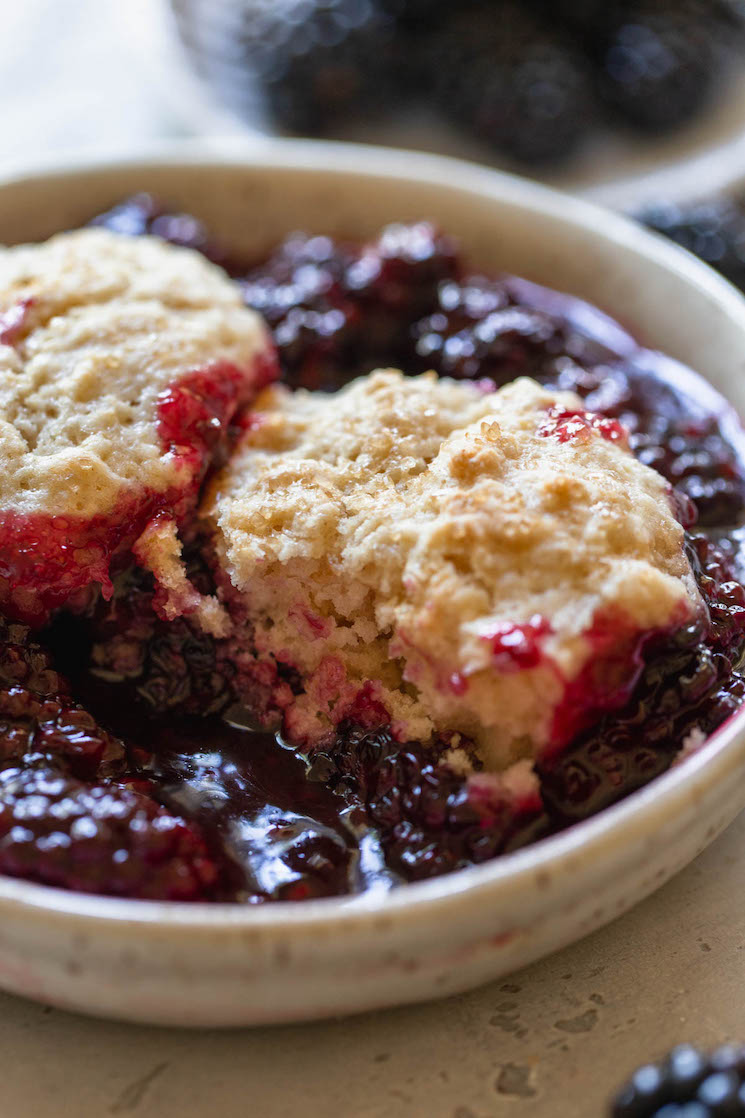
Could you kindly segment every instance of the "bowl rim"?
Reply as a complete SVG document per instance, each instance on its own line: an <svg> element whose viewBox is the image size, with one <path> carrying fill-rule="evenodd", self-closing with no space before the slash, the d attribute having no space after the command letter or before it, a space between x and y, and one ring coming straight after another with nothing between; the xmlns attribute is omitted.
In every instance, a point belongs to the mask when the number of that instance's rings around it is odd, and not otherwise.
<svg viewBox="0 0 745 1118"><path fill-rule="evenodd" d="M74 892L0 875L0 911L44 912L47 919L65 922L72 918L152 930L158 927L190 933L260 929L302 936L330 923L350 928L368 922L370 917L418 920L468 899L479 899L508 882L525 885L548 872L570 867L578 854L596 861L616 846L630 828L652 833L666 818L742 769L745 758L745 705L694 752L620 802L559 833L492 860L425 881L407 883L390 891L253 906L232 902L174 902L127 899ZM181 141L144 146L140 154L116 158L109 156L32 160L0 177L0 208L4 190L41 179L65 181L135 170L147 173L199 168L216 174L223 169L289 172L423 182L465 195L472 193L495 202L540 211L542 215L590 232L611 245L619 244L684 279L712 301L745 332L745 300L737 290L694 256L620 215L587 200L518 176L455 158L363 144L261 137L250 141L210 143Z"/></svg>

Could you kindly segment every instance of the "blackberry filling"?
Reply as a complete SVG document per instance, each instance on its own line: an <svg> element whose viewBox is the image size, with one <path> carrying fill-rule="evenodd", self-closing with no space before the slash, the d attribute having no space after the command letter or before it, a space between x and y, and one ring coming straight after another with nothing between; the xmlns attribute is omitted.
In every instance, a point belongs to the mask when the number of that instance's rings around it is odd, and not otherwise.
<svg viewBox="0 0 745 1118"><path fill-rule="evenodd" d="M189 615L168 621L153 575L133 565L115 576L112 596L57 615L41 634L7 621L0 630L0 871L57 886L123 896L264 903L381 890L479 863L572 825L633 792L698 744L738 708L745 695L740 666L745 644L745 592L741 584L741 530L745 493L742 433L724 404L702 380L665 358L641 350L615 323L577 301L511 278L473 276L451 242L425 223L394 227L366 246L295 234L262 262L230 265L248 302L266 318L278 345L282 379L291 386L333 390L378 365L402 365L413 373L426 368L459 379L504 384L526 373L551 390L576 392L586 409L551 412L544 435L557 440L600 436L611 444L627 430L634 453L677 487L690 564L706 612L688 624L644 641L635 684L619 705L573 733L569 743L528 763L499 787L483 772L474 742L436 734L425 741L399 739L370 691L329 736L301 752L256 723L257 713L278 680L288 697L302 694L304 680L290 665L277 661L270 678L255 677L254 710L220 638L206 635ZM129 233L150 232L220 255L199 224L138 197L96 220ZM183 529L187 578L201 595L215 594L214 560L194 520ZM517 667L535 662L545 630L537 624L499 637Z"/></svg>

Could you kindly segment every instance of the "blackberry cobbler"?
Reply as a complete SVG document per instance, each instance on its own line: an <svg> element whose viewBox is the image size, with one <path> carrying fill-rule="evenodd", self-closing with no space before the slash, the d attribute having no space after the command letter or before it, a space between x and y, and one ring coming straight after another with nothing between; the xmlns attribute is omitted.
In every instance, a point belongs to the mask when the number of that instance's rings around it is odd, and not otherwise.
<svg viewBox="0 0 745 1118"><path fill-rule="evenodd" d="M730 408L695 373L640 347L613 321L581 302L513 277L471 274L453 242L426 223L392 226L364 245L295 233L258 264L234 260L193 218L167 212L140 195L74 232L0 254L0 453L0 873L71 889L136 898L260 902L383 890L489 859L570 825L627 795L695 748L741 704L745 621L740 551L745 493L743 434Z"/></svg>

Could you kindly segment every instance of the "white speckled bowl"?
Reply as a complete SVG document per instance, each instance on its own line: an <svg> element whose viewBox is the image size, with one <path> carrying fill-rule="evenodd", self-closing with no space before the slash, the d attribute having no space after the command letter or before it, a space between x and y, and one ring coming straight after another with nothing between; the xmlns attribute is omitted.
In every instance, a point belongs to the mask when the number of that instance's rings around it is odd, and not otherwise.
<svg viewBox="0 0 745 1118"><path fill-rule="evenodd" d="M184 1025L231 1025L301 1020L419 1000L461 991L523 965L605 924L651 892L698 854L745 805L745 710L719 731L702 750L631 798L567 832L483 866L398 890L391 895L248 908L121 901L72 894L0 877L0 987L67 1008L136 1021ZM620 318L644 340L697 368L745 412L745 300L693 258L609 213L535 185L464 163L381 149L287 141L266 141L238 157L171 152L149 161L67 167L0 183L0 240L37 239L78 222L135 190L148 189L204 218L217 233L246 249L266 246L292 228L366 235L388 220L429 216L460 237L472 261L487 268L514 271L589 299Z"/></svg>

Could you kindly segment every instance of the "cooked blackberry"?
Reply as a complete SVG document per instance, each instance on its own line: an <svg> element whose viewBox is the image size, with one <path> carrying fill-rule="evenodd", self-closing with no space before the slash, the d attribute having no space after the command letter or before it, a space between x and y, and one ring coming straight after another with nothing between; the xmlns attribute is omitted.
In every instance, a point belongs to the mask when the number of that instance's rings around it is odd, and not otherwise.
<svg viewBox="0 0 745 1118"><path fill-rule="evenodd" d="M123 744L100 728L92 716L75 702L60 696L43 700L23 687L12 687L0 691L0 769L12 765L23 765L43 759L83 780L106 778L122 773L127 766Z"/></svg>
<svg viewBox="0 0 745 1118"><path fill-rule="evenodd" d="M678 491L694 503L701 526L722 527L737 523L745 506L745 479L733 448L722 436L715 422L692 417L687 426L684 420L666 420L660 417L645 429L642 425L631 435L631 445L637 457L668 478Z"/></svg>
<svg viewBox="0 0 745 1118"><path fill-rule="evenodd" d="M309 134L320 134L339 121L380 113L396 95L396 74L405 72L393 62L395 22L369 0L255 0L243 6L237 46L258 80L276 123L286 130Z"/></svg>
<svg viewBox="0 0 745 1118"><path fill-rule="evenodd" d="M127 777L127 760L122 743L104 731L90 714L70 698L67 682L54 671L50 654L30 638L26 627L0 623L0 873L85 892L168 900L206 900L215 896L223 873L211 859L199 830L159 806L145 785L140 791L120 785Z"/></svg>
<svg viewBox="0 0 745 1118"><path fill-rule="evenodd" d="M357 329L358 367L364 362L364 371L390 364L407 364L411 323L421 315L425 315L437 305L440 284L455 279L460 269L454 242L428 221L412 223L396 223L385 227L377 239L366 244L346 269L344 287L347 297L354 305L359 324Z"/></svg>
<svg viewBox="0 0 745 1118"><path fill-rule="evenodd" d="M361 246L348 246L323 236L307 237L296 233L287 238L263 264L249 272L241 282L246 302L264 316L273 330L280 357L282 378L293 387L327 390L338 388L356 375L379 366L408 364L410 323L437 306L438 284L457 275L459 265L452 241L427 222L389 225L377 239Z"/></svg>
<svg viewBox="0 0 745 1118"><path fill-rule="evenodd" d="M215 645L209 637L183 618L168 622L159 618L153 609L154 591L151 576L136 568L118 582L110 602L98 600L86 634L91 648L86 652L93 675L104 684L115 683L124 685L131 691L133 703L142 703L145 710L204 716L222 711L234 700L227 665L217 663ZM189 574L196 583L200 573L189 563ZM56 627L64 632L65 623L61 620Z"/></svg>
<svg viewBox="0 0 745 1118"><path fill-rule="evenodd" d="M726 198L712 198L686 205L662 201L651 205L636 215L639 220L653 230L664 235L702 259L721 273L731 282L740 288L745 290L745 212L736 201Z"/></svg>
<svg viewBox="0 0 745 1118"><path fill-rule="evenodd" d="M644 131L657 132L673 128L687 120L706 104L716 83L718 46L716 23L710 5L697 0L660 4L658 0L637 0L632 4L612 7L607 21L592 42L590 49L598 67L600 92L607 105L628 123Z"/></svg>
<svg viewBox="0 0 745 1118"><path fill-rule="evenodd" d="M271 327L277 327L290 311L298 307L319 311L327 307L334 307L340 304L341 285L346 269L354 256L329 237L294 233L285 238L266 260L240 280L246 302L263 315Z"/></svg>
<svg viewBox="0 0 745 1118"><path fill-rule="evenodd" d="M427 47L431 79L439 107L454 121L512 157L532 164L568 156L578 145L588 127L591 90L586 65L570 39L519 4L504 1L486 9L456 10L433 30Z"/></svg>
<svg viewBox="0 0 745 1118"><path fill-rule="evenodd" d="M31 639L29 626L8 621L0 615L0 687L5 688L21 687L43 700L54 698L68 693L67 683L54 669L50 655L36 640Z"/></svg>
<svg viewBox="0 0 745 1118"><path fill-rule="evenodd" d="M94 218L89 224L129 236L150 235L157 236L175 245L194 249L217 263L224 264L227 260L225 254L197 218L192 215L167 210L152 194L141 192L130 197Z"/></svg>
<svg viewBox="0 0 745 1118"><path fill-rule="evenodd" d="M266 261L246 274L240 281L246 303L260 313L272 328L279 353L283 379L294 386L315 389L333 388L354 342L355 311L345 294L343 282L346 270L356 254L328 237L291 234L280 244Z"/></svg>
<svg viewBox="0 0 745 1118"><path fill-rule="evenodd" d="M555 379L559 388L581 391L575 384L558 383L556 360L568 357L577 362L576 371L612 359L612 352L575 329L566 319L543 306L525 302L520 292L514 290L509 280L490 279L476 275L451 279L439 285L435 312L413 324L411 331L415 352L414 361L417 368L433 368L441 375L462 379L490 378L500 385L520 375L530 375L545 384Z"/></svg>
<svg viewBox="0 0 745 1118"><path fill-rule="evenodd" d="M549 358L566 352L567 336L563 324L540 310L508 305L498 309L454 332L450 332L450 323L446 315L439 312L416 325L416 353L423 368L435 368L440 375L463 379L476 379L487 377L502 385L520 375L536 377L542 364Z"/></svg>
<svg viewBox="0 0 745 1118"><path fill-rule="evenodd" d="M356 890L367 876L376 877L384 868L360 867L356 843L340 814L348 805L325 786L308 781L306 760L287 750L279 749L273 734L252 734L248 740L245 732L220 720L202 720L201 725L169 716L144 729L145 738L156 748L156 753L141 752L141 777L157 782L160 800L172 813L196 821L215 847L223 850L229 863L227 870L240 899L253 904L268 900L303 900L310 897L333 896Z"/></svg>
<svg viewBox="0 0 745 1118"><path fill-rule="evenodd" d="M613 1118L710 1118L745 1115L745 1048L726 1044L708 1055L688 1044L675 1047L663 1061L639 1068L613 1101L610 1113Z"/></svg>
<svg viewBox="0 0 745 1118"><path fill-rule="evenodd" d="M49 651L32 639L26 626L11 624L0 618L0 769L25 762L29 758L46 758L62 769L82 779L94 779L121 774L125 767L124 746L100 727L89 713L72 699L67 681L56 671Z"/></svg>
<svg viewBox="0 0 745 1118"><path fill-rule="evenodd" d="M653 640L645 650L645 663L631 698L624 708L603 717L598 723L577 737L565 752L542 759L536 767L541 783L541 793L553 826L559 828L588 817L648 782L671 765L687 736L709 734L736 710L745 695L745 681L737 669L745 647L745 591L734 579L734 568L727 554L701 534L689 537L690 561L709 616L708 632L693 624L669 636Z"/></svg>
<svg viewBox="0 0 745 1118"><path fill-rule="evenodd" d="M0 873L77 891L147 899L191 901L213 899L220 881L220 871L211 858L198 828L166 810L138 791L112 784L87 785L65 775L61 770L42 761L37 765L4 769L0 774Z"/></svg>
<svg viewBox="0 0 745 1118"><path fill-rule="evenodd" d="M388 868L405 880L421 880L493 858L498 854L522 846L548 832L548 821L537 794L510 797L480 788L442 759L446 744L396 743L387 727L366 731L353 725L343 725L331 745L312 754L309 778L323 781L338 794L363 807L366 824L375 828Z"/></svg>

